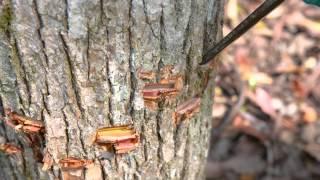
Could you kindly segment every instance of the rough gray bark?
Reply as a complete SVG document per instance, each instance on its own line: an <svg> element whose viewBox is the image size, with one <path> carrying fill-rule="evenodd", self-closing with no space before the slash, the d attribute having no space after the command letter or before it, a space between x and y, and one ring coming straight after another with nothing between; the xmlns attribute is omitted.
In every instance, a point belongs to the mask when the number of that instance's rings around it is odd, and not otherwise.
<svg viewBox="0 0 320 180"><path fill-rule="evenodd" d="M11 108L20 113L44 121L46 128L46 134L41 144L45 146L56 162L62 158L70 156L95 160L94 165L87 168L79 175L85 179L166 179L198 179L202 177L207 154L211 121L211 109L214 72L206 70L198 66L204 51L220 37L223 12L223 0L161 0L112 0L13 0L2 2L0 18L0 103L0 108ZM16 132L1 120L0 135L8 141L17 144L25 150L21 155L10 156L0 153L0 169L1 179L47 179L62 178L58 166L54 166L53 170L46 172L41 171L41 164L34 159L33 152L28 144L23 141L23 134ZM183 75L185 87L175 100L168 103L161 103L160 108L154 111L144 108L141 90L146 82L137 77L137 69L150 70L157 72L166 65L173 65L175 73ZM141 143L138 149L130 153L109 159L100 158L102 151L96 146L90 145L90 136L97 128L106 126L132 123L141 135ZM189 121L183 121L177 128L173 123L171 115L178 104L197 94L202 95L201 112ZM209 82L206 87L205 77L209 77Z"/></svg>

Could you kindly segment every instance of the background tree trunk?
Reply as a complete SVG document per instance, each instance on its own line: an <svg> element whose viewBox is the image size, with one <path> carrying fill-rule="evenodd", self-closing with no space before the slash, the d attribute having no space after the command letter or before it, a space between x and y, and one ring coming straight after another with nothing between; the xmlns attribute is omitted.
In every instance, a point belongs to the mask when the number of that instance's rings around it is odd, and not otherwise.
<svg viewBox="0 0 320 180"><path fill-rule="evenodd" d="M198 179L204 176L203 169L206 161L211 123L211 109L214 72L202 69L198 66L204 51L220 37L222 24L223 8L223 0L162 0L114 0L110 1L100 0L12 0L2 1L0 19L0 108L3 116L3 108L9 108L26 115L44 121L46 129L45 137L39 140L42 146L42 152L46 148L56 162L62 158L69 156L90 159L94 159L94 164L75 176L87 179L157 179ZM0 153L0 169L1 179L41 179L54 178L63 179L57 164L47 172L41 171L42 164L36 160L30 145L23 140L24 134L16 132L1 120L0 129L1 141L17 144L24 149L23 154L11 156ZM184 85L182 92L173 101L161 103L158 110L150 110L144 107L141 90L146 82L138 78L138 69L151 70L158 73L165 65L173 65L174 73L183 75ZM132 123L140 134L140 146L133 152L108 159L103 157L103 151L96 146L90 145L90 136L99 127ZM189 121L184 121L178 126L174 125L171 115L176 106L194 95L202 95L201 111ZM159 80L158 76L150 83ZM209 84L205 81L209 77Z"/></svg>

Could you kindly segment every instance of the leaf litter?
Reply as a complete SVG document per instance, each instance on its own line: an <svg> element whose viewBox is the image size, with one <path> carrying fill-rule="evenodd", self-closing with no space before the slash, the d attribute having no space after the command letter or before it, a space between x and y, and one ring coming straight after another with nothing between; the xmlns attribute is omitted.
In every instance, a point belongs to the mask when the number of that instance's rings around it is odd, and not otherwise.
<svg viewBox="0 0 320 180"><path fill-rule="evenodd" d="M213 126L207 165L206 169L207 179L319 179L320 155L320 31L320 11L318 7L309 6L300 1L287 1L225 50L221 57L221 65L218 69L213 109ZM224 34L228 33L243 19L258 6L261 1L255 0L231 0L226 3L225 15Z"/></svg>

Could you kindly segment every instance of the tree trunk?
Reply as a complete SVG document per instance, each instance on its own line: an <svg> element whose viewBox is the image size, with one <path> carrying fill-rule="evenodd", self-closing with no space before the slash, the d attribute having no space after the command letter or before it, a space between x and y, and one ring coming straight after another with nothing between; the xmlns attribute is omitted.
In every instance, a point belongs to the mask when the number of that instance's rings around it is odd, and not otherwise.
<svg viewBox="0 0 320 180"><path fill-rule="evenodd" d="M223 12L223 0L187 0L183 1L135 0L128 1L120 0L107 1L101 0L28 0L4 0L1 5L0 24L0 107L2 115L4 116L3 108L10 108L19 113L44 122L46 131L43 138L38 138L41 154L46 149L55 162L53 168L45 172L41 170L42 164L35 156L34 147L25 141L25 134L14 130L1 120L0 129L1 143L8 142L23 148L22 154L8 155L0 152L0 169L1 179L64 179L57 163L60 159L67 157L75 157L94 160L94 164L72 175L76 179L196 179L204 177L203 169L206 161L211 123L211 111L214 83L214 71L202 68L198 64L207 48L220 38ZM137 149L129 153L104 159L104 152L95 145L91 145L90 138L98 127L132 124L140 135L140 144ZM175 98L161 102L156 110L145 107L141 91L146 83L159 82L160 71L170 65L174 66L173 73L183 77L183 89ZM176 126L172 119L172 114L178 105L197 95L201 97L200 112ZM155 78L146 81L138 77L139 70L156 72Z"/></svg>

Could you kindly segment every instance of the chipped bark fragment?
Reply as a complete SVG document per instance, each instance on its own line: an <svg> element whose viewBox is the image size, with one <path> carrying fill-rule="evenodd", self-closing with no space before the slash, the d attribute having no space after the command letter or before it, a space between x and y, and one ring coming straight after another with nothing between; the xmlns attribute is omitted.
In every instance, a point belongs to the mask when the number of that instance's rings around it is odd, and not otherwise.
<svg viewBox="0 0 320 180"><path fill-rule="evenodd" d="M115 147L116 154L121 154L126 153L133 150L138 147L139 142L139 138L134 138L136 139L131 139L120 141L114 144L114 149Z"/></svg>
<svg viewBox="0 0 320 180"><path fill-rule="evenodd" d="M155 73L151 71L145 71L141 69L139 70L138 71L138 77L143 80L151 80L155 79Z"/></svg>
<svg viewBox="0 0 320 180"><path fill-rule="evenodd" d="M17 146L12 144L7 143L5 144L0 145L0 150L7 154L11 155L14 154L19 153L23 150Z"/></svg>
<svg viewBox="0 0 320 180"><path fill-rule="evenodd" d="M44 130L44 125L42 121L36 120L33 119L19 114L10 110L11 109L7 109L6 108L5 113L8 119L6 120L6 124L10 126L19 131L22 131L26 133L38 133L43 130Z"/></svg>
<svg viewBox="0 0 320 180"><path fill-rule="evenodd" d="M51 168L53 164L53 160L51 156L48 152L46 152L43 159L43 165L42 170L45 171L46 171Z"/></svg>
<svg viewBox="0 0 320 180"><path fill-rule="evenodd" d="M237 116L234 120L232 126L233 124L233 128L234 128L259 139L263 141L269 138L269 137L271 133L271 127L266 123L262 121L242 113L242 114Z"/></svg>
<svg viewBox="0 0 320 180"><path fill-rule="evenodd" d="M186 119L190 119L192 117L198 112L199 112L200 108L201 99L198 97L194 97L184 102L177 107L175 112L173 112L172 116L175 124L179 124L182 121Z"/></svg>
<svg viewBox="0 0 320 180"><path fill-rule="evenodd" d="M174 84L174 86L177 91L181 91L183 87L183 79L181 75L176 75L174 76L173 76L166 78L161 79L160 82L162 84Z"/></svg>
<svg viewBox="0 0 320 180"><path fill-rule="evenodd" d="M143 95L144 101L157 101L161 99L161 93L159 91L153 92L149 92L145 91L147 92L143 92Z"/></svg>
<svg viewBox="0 0 320 180"><path fill-rule="evenodd" d="M174 83L149 83L148 85L147 83L142 91L144 93L157 92L161 94L168 93L176 92L177 90Z"/></svg>
<svg viewBox="0 0 320 180"><path fill-rule="evenodd" d="M158 102L162 100L170 99L177 96L178 93L182 90L183 86L183 80L181 75L177 75L171 76L171 71L172 67L170 65L170 69L169 67L165 68L167 70L164 70L166 75L165 77L163 76L159 83L151 83L145 84L144 89L143 87L142 91L145 107L152 110L156 110L158 106Z"/></svg>
<svg viewBox="0 0 320 180"><path fill-rule="evenodd" d="M89 165L93 163L93 160L80 159L78 158L73 157L69 157L64 159L59 160L59 164L62 170L75 170L84 168Z"/></svg>
<svg viewBox="0 0 320 180"><path fill-rule="evenodd" d="M110 127L106 127L98 129L96 134L96 138L95 142L99 144L104 143L108 144L110 143L114 143L125 140L131 139L135 139L139 137L139 136L135 130L131 125L123 125L125 126Z"/></svg>
<svg viewBox="0 0 320 180"><path fill-rule="evenodd" d="M179 91L176 87L175 83L148 83L150 84L146 84L142 91L143 97L145 101L159 101L166 98L167 97L173 97L177 95Z"/></svg>
<svg viewBox="0 0 320 180"><path fill-rule="evenodd" d="M82 170L80 169L82 171L77 170L78 171L62 171L62 174L63 180L83 180L84 178L80 176L83 176L83 174Z"/></svg>

